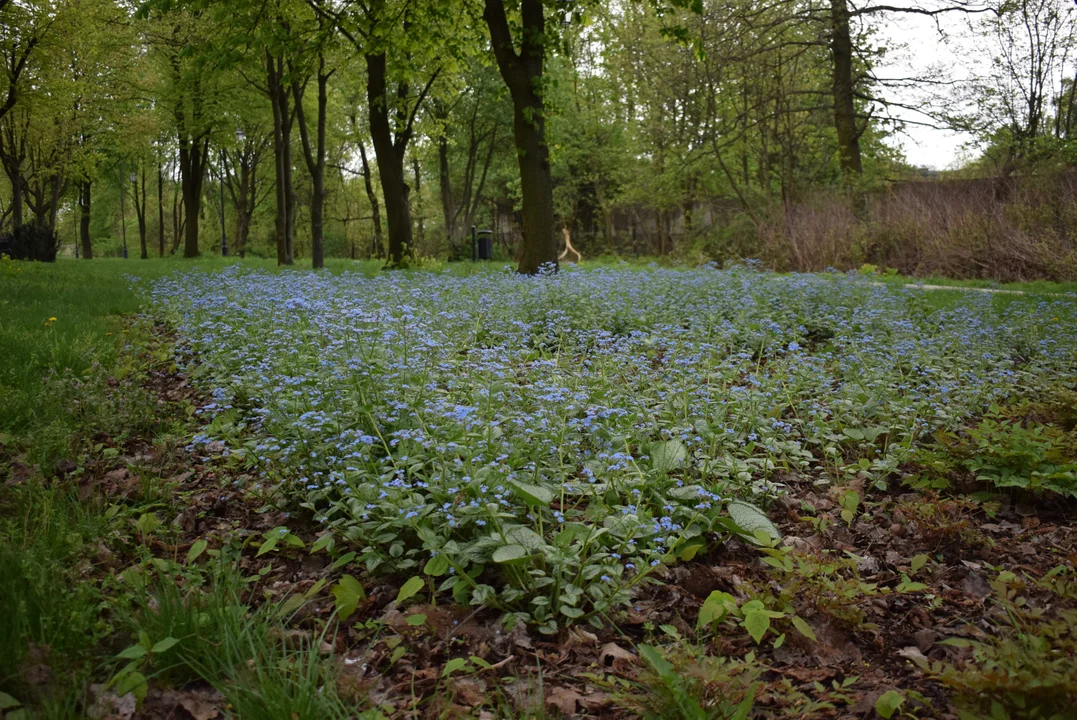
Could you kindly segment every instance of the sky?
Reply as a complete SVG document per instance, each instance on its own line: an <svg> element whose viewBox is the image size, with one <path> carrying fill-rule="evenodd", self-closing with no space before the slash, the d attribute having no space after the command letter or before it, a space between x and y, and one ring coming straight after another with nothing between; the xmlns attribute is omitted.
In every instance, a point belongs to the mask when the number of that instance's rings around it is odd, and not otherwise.
<svg viewBox="0 0 1077 720"><path fill-rule="evenodd" d="M875 72L881 78L920 76L936 67L957 80L968 79L976 66L988 60L989 49L971 40L966 17L958 12L939 16L938 26L934 19L925 16L892 13L885 15L878 42L888 47L888 53ZM969 151L962 148L973 140L970 135L908 124L905 131L892 143L904 151L907 160L912 164L941 170L954 168L962 163ZM902 103L920 106L923 100L910 91L885 91L884 96ZM930 121L912 110L894 109L891 114L909 120ZM945 41L939 33L939 26L948 37Z"/></svg>

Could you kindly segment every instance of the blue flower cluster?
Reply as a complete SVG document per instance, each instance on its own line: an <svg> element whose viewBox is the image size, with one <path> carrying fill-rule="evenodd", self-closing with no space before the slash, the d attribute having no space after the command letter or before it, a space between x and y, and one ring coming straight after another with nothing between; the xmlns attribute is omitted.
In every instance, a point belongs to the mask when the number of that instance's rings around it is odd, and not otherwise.
<svg viewBox="0 0 1077 720"><path fill-rule="evenodd" d="M851 458L874 457L869 473L891 474L924 434L958 424L1018 388L1077 379L1077 297L1067 296L1044 301L973 293L936 296L835 274L781 276L744 268L728 271L707 267L695 270L575 270L531 279L510 274L395 273L378 276L245 272L175 274L152 285L152 306L176 324L183 340L183 359L194 358L214 398L195 449L217 440L261 474L261 483L294 493L334 533L362 550L359 559L371 570L407 571L424 566L461 600L504 607L550 625L628 601L633 585L688 543L713 531L726 498L778 492L789 473L822 480L847 468ZM499 589L485 583L491 568L499 569Z"/></svg>

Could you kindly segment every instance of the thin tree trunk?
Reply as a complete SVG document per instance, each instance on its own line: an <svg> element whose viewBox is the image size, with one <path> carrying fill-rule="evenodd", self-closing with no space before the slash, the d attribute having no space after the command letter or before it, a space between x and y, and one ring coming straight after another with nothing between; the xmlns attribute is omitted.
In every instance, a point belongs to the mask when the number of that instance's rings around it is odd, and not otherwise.
<svg viewBox="0 0 1077 720"><path fill-rule="evenodd" d="M157 170L157 184L158 216L159 223L158 234L159 257L164 257L165 251L164 211L163 200L163 171L160 159L158 159Z"/></svg>
<svg viewBox="0 0 1077 720"><path fill-rule="evenodd" d="M312 263L314 269L324 268L324 233L323 229L325 196L326 138L327 95L327 83L332 72L326 74L324 56L319 54L317 75L318 97L316 146L312 147L309 130L302 101L302 90L298 82L293 81L292 90L305 160L312 179L311 212Z"/></svg>
<svg viewBox="0 0 1077 720"><path fill-rule="evenodd" d="M545 48L545 26L542 0L521 0L522 40L520 53L515 52L503 0L485 0L483 16L490 30L493 48L500 72L510 92L514 109L514 137L520 171L522 198L522 239L518 270L522 273L535 274L544 266L557 267L558 255L554 217L553 184L545 135L545 113L541 94Z"/></svg>
<svg viewBox="0 0 1077 720"><path fill-rule="evenodd" d="M421 184L420 165L418 157L413 156L412 160L413 170L415 181L416 209L417 231L416 236L417 242L422 243L425 235L424 226L422 198Z"/></svg>
<svg viewBox="0 0 1077 720"><path fill-rule="evenodd" d="M379 203L373 187L370 168L368 162L364 143L360 142L359 147L363 171L363 175L366 194L371 205L371 213L373 228L371 255L375 258L381 258L384 250L383 233Z"/></svg>
<svg viewBox="0 0 1077 720"><path fill-rule="evenodd" d="M291 114L283 78L283 61L279 58L275 58L267 52L266 58L267 76L267 87L271 102L273 115L273 147L275 163L276 191L276 215L277 257L278 265L293 265L293 227L294 189L292 185L291 154Z"/></svg>
<svg viewBox="0 0 1077 720"><path fill-rule="evenodd" d="M140 173L141 187L141 193L138 182L139 178L133 183L134 189L134 201L139 230L140 239L141 259L148 259L146 216L147 195L146 194L146 176L144 167Z"/></svg>

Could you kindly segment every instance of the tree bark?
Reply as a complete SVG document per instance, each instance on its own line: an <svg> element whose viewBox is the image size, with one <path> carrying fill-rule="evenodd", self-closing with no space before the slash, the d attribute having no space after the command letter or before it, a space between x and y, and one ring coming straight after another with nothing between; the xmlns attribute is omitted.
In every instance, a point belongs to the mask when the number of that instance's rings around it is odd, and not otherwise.
<svg viewBox="0 0 1077 720"><path fill-rule="evenodd" d="M368 162L364 143L360 142L359 147L363 171L363 175L366 194L371 205L371 212L373 228L371 255L375 258L381 258L384 251L383 232L379 203L373 187L370 168Z"/></svg>
<svg viewBox="0 0 1077 720"><path fill-rule="evenodd" d="M311 212L312 266L316 269L324 268L324 229L326 145L327 83L332 71L326 74L324 56L319 53L317 77L318 97L316 142L313 147L302 101L303 90L297 81L292 81L292 89L305 160L312 179Z"/></svg>
<svg viewBox="0 0 1077 720"><path fill-rule="evenodd" d="M157 188L158 210L158 216L159 226L158 231L159 257L164 257L165 253L164 211L163 200L163 171L160 159L158 159L157 170Z"/></svg>
<svg viewBox="0 0 1077 720"><path fill-rule="evenodd" d="M854 96L855 90L853 74L853 49L850 26L850 11L846 0L830 0L831 18L831 40L835 128L837 136L840 167L844 178L849 179L862 175L862 159L856 120Z"/></svg>
<svg viewBox="0 0 1077 720"><path fill-rule="evenodd" d="M143 167L141 171L132 184L134 189L133 193L140 238L140 259L148 259L146 216L147 203L146 184L146 174ZM141 192L139 185L139 178L141 181Z"/></svg>
<svg viewBox="0 0 1077 720"><path fill-rule="evenodd" d="M424 226L422 197L420 167L419 158L413 155L412 162L415 186L417 231L416 236L417 242L422 243L425 235Z"/></svg>
<svg viewBox="0 0 1077 720"><path fill-rule="evenodd" d="M186 225L184 231L184 258L192 258L200 256L199 243L199 216L201 204L202 186L204 176L205 156L208 149L208 138L191 140L184 134L180 136L180 163L181 189Z"/></svg>
<svg viewBox="0 0 1077 720"><path fill-rule="evenodd" d="M404 152L409 137L403 130L394 141L389 115L386 72L386 56L383 52L365 55L368 74L367 90L370 130L378 165L388 229L388 267L399 267L412 252L412 223L408 197L410 189L406 183L404 171Z"/></svg>
<svg viewBox="0 0 1077 720"><path fill-rule="evenodd" d="M284 83L283 72L284 65L282 58L275 58L267 52L266 58L267 74L267 87L271 102L273 114L273 147L275 160L277 257L278 265L292 265L294 244L294 217L295 193L292 181L291 154L291 140L292 114L289 107L288 93Z"/></svg>
<svg viewBox="0 0 1077 720"><path fill-rule="evenodd" d="M82 258L88 260L93 258L92 244L90 231L91 217L91 202L92 198L91 193L92 185L89 179L79 183L80 234Z"/></svg>
<svg viewBox="0 0 1077 720"><path fill-rule="evenodd" d="M558 251L554 218L553 184L545 133L545 115L542 94L545 48L545 26L542 0L521 0L522 39L520 53L515 51L503 0L485 0L483 17L488 26L498 67L512 97L514 112L514 135L521 180L522 202L522 239L518 271L527 274L537 273L543 266L552 265L556 270L558 263Z"/></svg>

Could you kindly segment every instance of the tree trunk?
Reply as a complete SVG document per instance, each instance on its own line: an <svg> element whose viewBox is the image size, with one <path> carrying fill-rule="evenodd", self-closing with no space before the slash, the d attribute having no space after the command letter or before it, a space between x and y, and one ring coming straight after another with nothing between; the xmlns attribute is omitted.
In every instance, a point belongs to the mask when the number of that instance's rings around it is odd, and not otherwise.
<svg viewBox="0 0 1077 720"><path fill-rule="evenodd" d="M139 178L133 183L134 191L133 193L140 238L140 259L148 259L146 216L147 203L146 188L146 175L143 167L140 173L141 185L141 192L139 186Z"/></svg>
<svg viewBox="0 0 1077 720"><path fill-rule="evenodd" d="M302 101L302 90L298 82L292 81L292 89L305 160L312 179L311 213L312 265L314 269L324 268L324 237L323 224L325 200L326 133L327 99L327 83L331 72L326 74L324 57L319 53L317 78L318 96L316 148L312 146L309 130Z"/></svg>
<svg viewBox="0 0 1077 720"><path fill-rule="evenodd" d="M365 55L368 73L367 88L370 129L379 171L388 227L388 267L400 267L412 251L412 223L408 197L410 189L405 181L404 166L404 151L407 140L399 137L395 143L389 116L386 74L386 57L384 53Z"/></svg>
<svg viewBox="0 0 1077 720"><path fill-rule="evenodd" d="M201 191L204 174L205 153L208 147L208 139L191 141L181 136L180 147L180 167L182 199L186 224L184 235L184 258L192 258L200 256L199 243L199 216L201 204Z"/></svg>
<svg viewBox="0 0 1077 720"><path fill-rule="evenodd" d="M158 160L157 171L157 186L158 214L159 226L158 231L159 257L164 257L165 253L164 213L163 200L163 171L160 160Z"/></svg>
<svg viewBox="0 0 1077 720"><path fill-rule="evenodd" d="M283 61L279 58L275 58L267 52L266 59L268 93L271 101L273 116L273 147L275 160L277 257L278 265L293 265L294 225L294 188L292 184L291 153L291 114L288 101L288 96L283 79Z"/></svg>
<svg viewBox="0 0 1077 720"><path fill-rule="evenodd" d="M87 180L79 184L80 233L82 258L88 260L93 258L92 245L90 232L91 210L91 182Z"/></svg>
<svg viewBox="0 0 1077 720"><path fill-rule="evenodd" d="M375 258L381 258L384 251L383 232L379 205L376 194L373 189L370 168L368 162L364 143L360 142L359 147L363 171L365 190L370 203L373 228L371 255Z"/></svg>
<svg viewBox="0 0 1077 720"><path fill-rule="evenodd" d="M545 135L545 116L542 94L545 30L542 0L521 0L522 40L520 54L515 51L504 6L503 0L485 0L483 17L489 27L494 52L500 72L510 92L514 109L514 137L520 171L522 198L522 240L518 269L520 273L533 274L547 264L557 269L558 255L554 217L553 184Z"/></svg>
<svg viewBox="0 0 1077 720"><path fill-rule="evenodd" d="M831 14L831 45L833 68L833 97L840 166L844 178L849 179L862 174L862 160L855 113L853 67L853 50L850 26L850 12L846 0L830 0Z"/></svg>
<svg viewBox="0 0 1077 720"><path fill-rule="evenodd" d="M448 140L443 131L438 139L439 183L439 191L444 221L444 227L451 251L455 252L459 241L456 231L456 203L452 192L451 179L448 155Z"/></svg>

